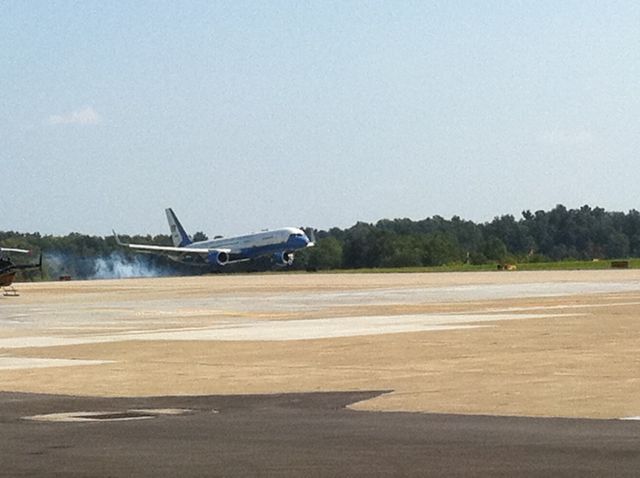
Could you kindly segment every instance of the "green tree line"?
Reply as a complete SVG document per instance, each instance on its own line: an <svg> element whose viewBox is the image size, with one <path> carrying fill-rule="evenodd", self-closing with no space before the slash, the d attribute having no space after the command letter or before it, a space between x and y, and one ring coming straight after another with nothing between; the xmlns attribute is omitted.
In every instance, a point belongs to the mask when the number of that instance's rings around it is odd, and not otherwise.
<svg viewBox="0 0 640 478"><path fill-rule="evenodd" d="M568 209L561 204L548 211L523 211L520 219L510 215L495 217L491 222L477 223L455 216L449 219L438 216L416 221L408 219L381 220L374 224L358 223L346 230L335 229L317 232L317 247L304 252L304 266L321 269L437 266L462 263L481 264L500 262L543 262L569 260L584 260L640 257L640 213L634 209L627 213L609 212L599 207L592 208L586 205L577 209Z"/></svg>
<svg viewBox="0 0 640 478"><path fill-rule="evenodd" d="M293 268L318 270L367 268L436 266L461 263L480 264L500 262L540 262L570 260L583 260L640 257L640 213L634 209L627 213L606 211L599 207L584 206L577 209L568 209L561 204L548 211L523 211L520 218L509 215L495 217L491 222L477 223L455 216L449 219L435 216L421 220L401 219L383 219L374 224L360 222L347 229L316 230L316 247L298 252ZM97 276L104 266L98 259L114 261L114 253L122 264L157 271L163 275L200 273L208 270L176 264L163 256L134 254L117 246L113 237L101 237L73 233L66 236L41 235L37 233L0 232L0 245L7 247L22 247L44 252L46 264L45 276L68 275L80 278ZM257 271L275 268L267 256L256 261L225 267L225 271ZM122 236L126 242L171 245L171 240L168 235ZM198 231L193 239L204 240L207 236Z"/></svg>

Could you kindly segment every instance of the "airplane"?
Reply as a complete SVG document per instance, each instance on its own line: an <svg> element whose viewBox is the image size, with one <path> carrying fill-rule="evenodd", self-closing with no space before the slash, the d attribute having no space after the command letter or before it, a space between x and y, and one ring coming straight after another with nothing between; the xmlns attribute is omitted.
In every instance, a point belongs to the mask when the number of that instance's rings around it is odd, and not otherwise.
<svg viewBox="0 0 640 478"><path fill-rule="evenodd" d="M20 270L38 269L42 270L42 253L40 256L38 264L16 264L12 262L6 254L2 254L0 257L0 286L4 291L4 295L17 295L17 292L11 287L16 274ZM28 250L15 248L6 248L0 247L0 253L25 253L27 254L32 252Z"/></svg>
<svg viewBox="0 0 640 478"><path fill-rule="evenodd" d="M172 209L165 210L174 246L163 246L123 243L115 231L113 233L117 244L144 253L152 253L165 255L177 262L195 265L224 266L235 263L249 261L258 257L271 255L276 265L284 267L289 266L294 262L294 251L314 246L314 243L301 228L290 227L233 237L196 242L192 241L185 231Z"/></svg>

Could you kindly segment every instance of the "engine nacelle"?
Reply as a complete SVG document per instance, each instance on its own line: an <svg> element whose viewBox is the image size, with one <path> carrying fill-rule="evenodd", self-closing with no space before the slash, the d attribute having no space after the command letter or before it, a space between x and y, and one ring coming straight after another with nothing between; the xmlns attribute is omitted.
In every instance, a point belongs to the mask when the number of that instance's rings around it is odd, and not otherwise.
<svg viewBox="0 0 640 478"><path fill-rule="evenodd" d="M294 261L294 254L291 252L287 252L284 251L273 254L273 260L276 265L282 267L291 266Z"/></svg>
<svg viewBox="0 0 640 478"><path fill-rule="evenodd" d="M207 263L222 266L226 265L229 260L229 254L224 251L210 251L207 257Z"/></svg>

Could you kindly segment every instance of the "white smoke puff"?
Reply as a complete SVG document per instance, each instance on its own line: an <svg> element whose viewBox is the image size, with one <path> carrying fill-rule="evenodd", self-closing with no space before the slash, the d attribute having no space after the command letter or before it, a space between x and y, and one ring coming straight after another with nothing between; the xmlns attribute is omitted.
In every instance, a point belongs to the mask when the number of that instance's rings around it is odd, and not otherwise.
<svg viewBox="0 0 640 478"><path fill-rule="evenodd" d="M175 275L175 271L171 268L166 266L158 266L149 256L135 256L130 258L119 252L114 252L108 256L100 257L85 257L70 253L58 251L53 252L49 251L44 254L43 262L48 275L55 280L60 277L69 276L73 279L108 279L142 277L154 277Z"/></svg>
<svg viewBox="0 0 640 478"><path fill-rule="evenodd" d="M46 262L47 266L55 272L59 272L63 268L65 263L65 259L62 254L54 253L47 252L47 253L43 255L43 258Z"/></svg>
<svg viewBox="0 0 640 478"><path fill-rule="evenodd" d="M95 261L95 272L92 279L112 279L142 277L157 277L163 275L163 271L153 266L145 260L138 256L129 259L120 253L115 252L106 258L97 258Z"/></svg>
<svg viewBox="0 0 640 478"><path fill-rule="evenodd" d="M43 265L45 269L52 278L56 279L60 276L73 276L74 278L79 274L78 271L82 269L82 264L74 255L58 251L50 252L52 251L43 252Z"/></svg>

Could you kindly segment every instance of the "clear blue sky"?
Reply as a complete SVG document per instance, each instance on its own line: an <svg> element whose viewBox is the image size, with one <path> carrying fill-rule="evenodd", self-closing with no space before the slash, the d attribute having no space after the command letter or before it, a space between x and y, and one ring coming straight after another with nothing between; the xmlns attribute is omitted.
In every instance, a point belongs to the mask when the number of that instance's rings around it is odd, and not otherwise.
<svg viewBox="0 0 640 478"><path fill-rule="evenodd" d="M106 236L113 227L124 233L166 233L164 207L172 206L188 230L224 235L286 225L305 225L323 228L396 217L419 219L437 214L484 221L496 215L551 208L559 202L573 208L586 204L624 211L640 207L640 6L639 2L563 1L516 2L495 1L241 2L0 1L0 169L3 179L0 230L65 234L73 231Z"/></svg>

